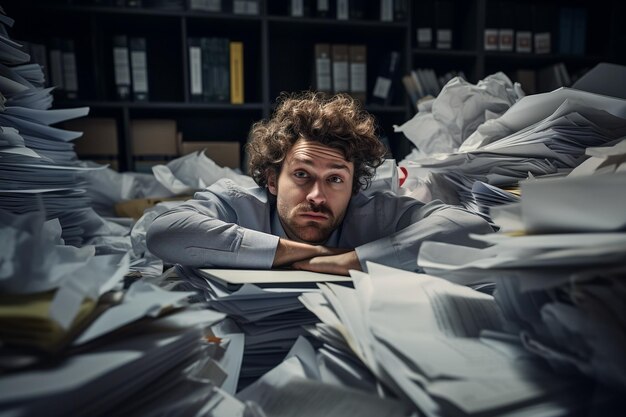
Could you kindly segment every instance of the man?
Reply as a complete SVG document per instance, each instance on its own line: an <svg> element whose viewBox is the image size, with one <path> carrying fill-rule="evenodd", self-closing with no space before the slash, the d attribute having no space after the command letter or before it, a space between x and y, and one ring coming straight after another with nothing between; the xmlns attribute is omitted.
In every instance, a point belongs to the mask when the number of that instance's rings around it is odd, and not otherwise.
<svg viewBox="0 0 626 417"><path fill-rule="evenodd" d="M424 204L410 197L398 196L390 192L377 192L367 195L361 192L371 181L376 169L384 161L385 149L377 138L374 119L349 96L337 95L329 98L315 93L306 93L301 96L282 96L272 119L254 124L251 130L248 148L250 174L259 187L245 189L228 180L220 180L185 203L157 217L148 230L147 243L149 250L167 262L193 266L266 269L274 267L288 267L319 272L347 275L350 269L365 270L367 260L407 270L415 270L419 247L424 240L433 240L471 244L467 233L485 233L493 231L483 219L460 208L448 206L438 201Z"/></svg>

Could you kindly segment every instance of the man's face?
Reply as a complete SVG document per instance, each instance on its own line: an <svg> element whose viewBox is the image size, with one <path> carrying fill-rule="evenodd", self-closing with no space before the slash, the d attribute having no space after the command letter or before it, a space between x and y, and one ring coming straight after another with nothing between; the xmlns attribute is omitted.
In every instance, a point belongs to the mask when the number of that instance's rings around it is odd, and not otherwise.
<svg viewBox="0 0 626 417"><path fill-rule="evenodd" d="M277 180L275 173L268 178L268 190L277 197L277 211L283 227L288 237L292 240L315 244L324 243L330 235L342 222L351 197L354 171L354 164L345 160L342 152L317 142L300 139L295 143L286 156Z"/></svg>

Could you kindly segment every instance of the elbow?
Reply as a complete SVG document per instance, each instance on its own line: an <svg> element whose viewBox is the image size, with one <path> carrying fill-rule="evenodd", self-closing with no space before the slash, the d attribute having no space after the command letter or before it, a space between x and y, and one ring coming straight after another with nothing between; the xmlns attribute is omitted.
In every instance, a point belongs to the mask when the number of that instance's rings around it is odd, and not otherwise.
<svg viewBox="0 0 626 417"><path fill-rule="evenodd" d="M168 252L171 252L171 244L170 239L171 233L169 233L167 228L157 218L149 227L146 234L146 247L151 253L165 262L173 263L171 259L168 259Z"/></svg>
<svg viewBox="0 0 626 417"><path fill-rule="evenodd" d="M461 209L448 207L434 214L442 221L442 230L435 236L431 240L473 247L483 247L487 245L484 242L470 238L470 234L486 234L493 233L494 229L491 226L485 219L478 215Z"/></svg>

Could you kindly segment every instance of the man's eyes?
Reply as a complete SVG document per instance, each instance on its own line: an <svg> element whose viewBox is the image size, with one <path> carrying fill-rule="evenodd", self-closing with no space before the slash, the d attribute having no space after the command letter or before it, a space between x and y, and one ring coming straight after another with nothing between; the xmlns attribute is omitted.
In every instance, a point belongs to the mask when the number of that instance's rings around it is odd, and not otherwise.
<svg viewBox="0 0 626 417"><path fill-rule="evenodd" d="M328 183L339 184L344 183L344 181L343 177L337 175L333 175L327 178ZM308 179L312 177L305 171L294 171L294 173L293 174L295 178L300 179Z"/></svg>

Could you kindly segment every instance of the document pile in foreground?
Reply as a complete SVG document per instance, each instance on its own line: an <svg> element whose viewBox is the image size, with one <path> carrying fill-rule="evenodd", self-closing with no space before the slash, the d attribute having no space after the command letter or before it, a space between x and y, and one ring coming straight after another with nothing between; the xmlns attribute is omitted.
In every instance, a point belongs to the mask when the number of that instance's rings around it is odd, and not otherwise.
<svg viewBox="0 0 626 417"><path fill-rule="evenodd" d="M298 297L304 293L320 291L312 286L316 282L334 280L349 281L349 278L303 271L283 270L254 271L250 270L226 270L196 269L177 266L178 275L186 280L203 294L211 308L225 313L236 322L237 326L245 336L245 352L241 372L241 385L243 386L254 380L279 363L299 336L308 334L302 327L317 322L317 318L304 308Z"/></svg>
<svg viewBox="0 0 626 417"><path fill-rule="evenodd" d="M188 306L187 298L195 293L165 290L145 280L138 280L124 288L124 277L129 267L129 255L94 255L94 246L78 248L62 244L60 224L57 219L45 221L43 214L38 212L16 215L0 210L0 237L10 250L3 254L0 267L0 411L19 416L154 415L166 410L172 414L183 411L221 409L224 416L241 415L246 407L233 398L243 349L243 341L222 332L224 313ZM225 412L222 407L228 403L232 404Z"/></svg>
<svg viewBox="0 0 626 417"><path fill-rule="evenodd" d="M496 283L496 299L505 316L528 350L548 360L555 369L588 376L600 385L623 391L626 387L626 338L626 313L624 309L626 266L626 173L613 170L623 164L609 162L622 159L614 147L603 164L592 160L591 165L604 167L592 175L585 175L579 171L564 178L544 179L522 182L522 201L516 205L499 207L492 215L503 230L518 231L512 234L500 233L474 237L493 245L481 250L431 242L424 243L417 263L430 273L455 281L491 280Z"/></svg>
<svg viewBox="0 0 626 417"><path fill-rule="evenodd" d="M390 392L398 398L407 400L424 414L430 416L453 415L515 415L543 413L567 414L583 406L586 396L579 393L585 386L585 378L563 377L555 373L542 358L525 349L519 338L508 333L507 323L493 297L433 276L413 273L369 263L367 274L353 271L354 289L328 284L321 284L322 294L302 294L302 302L322 320L317 329L325 347L357 358L368 368L382 387L370 387L369 392ZM336 367L357 372L352 360L339 360Z"/></svg>

